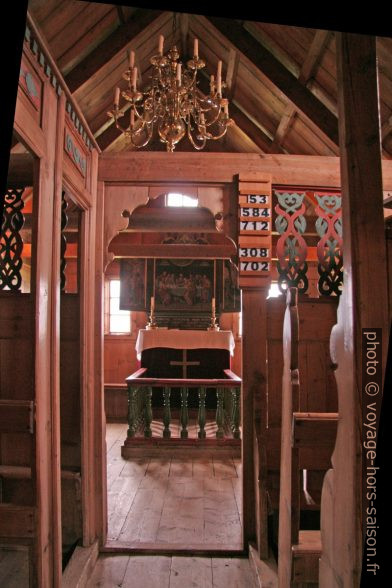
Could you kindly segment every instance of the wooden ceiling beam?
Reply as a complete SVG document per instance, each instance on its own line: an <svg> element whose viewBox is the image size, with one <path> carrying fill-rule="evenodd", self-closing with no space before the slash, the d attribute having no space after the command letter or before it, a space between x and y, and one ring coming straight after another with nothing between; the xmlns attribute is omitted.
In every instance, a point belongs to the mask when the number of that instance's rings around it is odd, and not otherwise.
<svg viewBox="0 0 392 588"><path fill-rule="evenodd" d="M321 59L330 41L332 35L331 31L319 30L316 32L306 57L300 71L298 79L302 84L306 84L315 74Z"/></svg>
<svg viewBox="0 0 392 588"><path fill-rule="evenodd" d="M392 130L392 115L388 120L383 123L381 130L381 134L382 140L386 139L388 137Z"/></svg>
<svg viewBox="0 0 392 588"><path fill-rule="evenodd" d="M113 124L111 119L110 124L106 130L101 135L96 138L97 142L99 145L101 150L103 151L106 149L115 141L122 135L121 131Z"/></svg>
<svg viewBox="0 0 392 588"><path fill-rule="evenodd" d="M181 57L184 62L188 59L188 47L189 25L189 15L185 13L181 13L179 19L180 26L181 44L181 53L182 53Z"/></svg>
<svg viewBox="0 0 392 588"><path fill-rule="evenodd" d="M229 60L228 63L226 79L227 99L231 100L234 94L238 69L239 61L239 56L238 52L234 49L230 48Z"/></svg>
<svg viewBox="0 0 392 588"><path fill-rule="evenodd" d="M299 110L310 120L334 143L339 145L337 117L332 113L283 65L239 24L232 20L213 17L202 17L207 21L236 48L246 58L283 93L295 108Z"/></svg>
<svg viewBox="0 0 392 588"><path fill-rule="evenodd" d="M309 81L314 76L323 53L330 39L331 33L328 31L318 30L315 34L310 48L301 69L297 80L305 86ZM283 144L284 139L291 127L294 121L296 113L296 109L292 104L288 104L277 128L271 148L271 152L278 152L279 147Z"/></svg>
<svg viewBox="0 0 392 588"><path fill-rule="evenodd" d="M234 120L236 124L255 144L263 153L269 153L272 143L271 139L249 119L245 113L234 103L230 103L229 109L230 117Z"/></svg>
<svg viewBox="0 0 392 588"><path fill-rule="evenodd" d="M236 124L249 138L263 153L269 152L272 141L268 135L257 125L253 122L242 108L236 103L230 100L229 107L229 114ZM200 76L199 89L204 95L209 95L209 81L205 71L201 69L202 75Z"/></svg>
<svg viewBox="0 0 392 588"><path fill-rule="evenodd" d="M64 78L71 92L73 93L102 68L105 64L119 53L126 50L133 39L149 26L154 21L161 16L162 12L142 9L138 9L132 15L128 22L121 25Z"/></svg>

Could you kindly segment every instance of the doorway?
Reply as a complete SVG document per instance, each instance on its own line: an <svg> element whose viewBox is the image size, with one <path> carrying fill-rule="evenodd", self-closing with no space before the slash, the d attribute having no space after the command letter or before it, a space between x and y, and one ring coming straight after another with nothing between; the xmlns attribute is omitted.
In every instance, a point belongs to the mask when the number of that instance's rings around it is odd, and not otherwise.
<svg viewBox="0 0 392 588"><path fill-rule="evenodd" d="M119 300L115 301L116 288L120 278L120 260L115 258L105 271L105 316L104 369L107 456L108 522L107 546L130 547L217 550L242 550L242 465L239 451L226 450L220 452L215 449L193 452L184 445L181 451L162 448L143 447L126 460L121 455L121 449L127 436L128 398L125 378L139 368L135 347L139 329L144 329L148 320L148 311L132 311L129 319L123 315L127 328L121 333L112 332L111 326L120 315ZM221 330L232 330L236 341L235 370L241 367L241 343L238 312L221 315ZM171 396L170 433L171 439L181 439L181 390L175 390ZM162 438L165 425L163 415L155 406L151 427L152 436ZM216 399L210 414L207 410L205 429L207 438L216 440ZM189 410L187 428L188 440L198 437L198 414ZM145 240L140 234L131 233L130 240L140 247L145 242L149 248L154 246L154 233L150 230ZM125 230L111 243L110 250L115 253L115 240L125 251L125 242L129 236ZM165 398L163 390L154 390L153 394L163 406ZM153 217L157 217L158 197L154 202ZM173 400L176 393L179 397L179 406L175 408ZM206 394L217 394L211 388ZM160 235L160 242L168 236Z"/></svg>

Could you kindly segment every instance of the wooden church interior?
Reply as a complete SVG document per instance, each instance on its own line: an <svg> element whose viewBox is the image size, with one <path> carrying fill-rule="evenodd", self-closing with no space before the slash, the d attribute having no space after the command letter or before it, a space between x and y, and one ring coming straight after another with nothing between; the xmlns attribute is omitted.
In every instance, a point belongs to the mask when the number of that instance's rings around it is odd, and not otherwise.
<svg viewBox="0 0 392 588"><path fill-rule="evenodd" d="M388 38L75 0L30 0L26 21L0 243L0 585L28 586L162 585L359 587L363 543L362 470L361 329L381 329L380 379L385 368L391 311L392 105L392 40ZM115 88L127 89L123 75L133 58L138 88L147 86L160 35L164 35L164 55L175 43L183 65L195 55L194 38L207 67L199 73L199 95L207 95L221 60L223 88L232 122L222 140L209 140L199 153L185 136L170 154L157 134L143 149L136 149L114 123ZM166 536L162 531L162 483L167 491ZM193 206L169 206L170 194L176 194ZM145 511L131 511L138 499ZM149 534L140 516L156 530ZM130 106L120 102L126 118Z"/></svg>

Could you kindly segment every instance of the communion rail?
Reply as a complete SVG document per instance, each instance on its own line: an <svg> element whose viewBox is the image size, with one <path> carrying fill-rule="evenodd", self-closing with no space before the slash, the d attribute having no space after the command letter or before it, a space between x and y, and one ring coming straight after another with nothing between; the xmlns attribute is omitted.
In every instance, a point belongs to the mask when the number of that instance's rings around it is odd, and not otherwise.
<svg viewBox="0 0 392 588"><path fill-rule="evenodd" d="M207 390L215 388L217 406L215 419L217 427L216 434L216 439L225 439L225 429L230 431L232 439L240 440L240 401L241 379L229 369L223 370L225 376L220 379L196 379L156 378L148 377L148 368L140 368L126 379L128 391L128 428L127 435L128 439L136 438L142 430L145 439L152 438L152 431L151 424L154 418L152 403L153 390L159 388L163 390L163 438L167 439L171 437L170 426L172 422L170 398L173 388L180 389L180 396L181 400L179 418L181 428L180 439L188 439L188 425L189 421L188 400L189 389L194 388L198 389L198 411L197 415L198 439L206 439L206 404Z"/></svg>

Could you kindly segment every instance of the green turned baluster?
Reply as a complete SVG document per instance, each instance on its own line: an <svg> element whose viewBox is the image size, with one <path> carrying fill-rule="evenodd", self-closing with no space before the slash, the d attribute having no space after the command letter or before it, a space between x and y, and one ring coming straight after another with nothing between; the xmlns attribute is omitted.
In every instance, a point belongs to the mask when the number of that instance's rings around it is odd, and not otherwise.
<svg viewBox="0 0 392 588"><path fill-rule="evenodd" d="M165 438L170 438L171 436L170 425L171 420L170 403L170 395L171 391L169 386L165 386L164 391L164 410L163 421L164 425L163 436Z"/></svg>
<svg viewBox="0 0 392 588"><path fill-rule="evenodd" d="M233 402L234 406L233 427L233 437L239 440L240 436L240 431L239 427L240 423L240 386L232 389Z"/></svg>
<svg viewBox="0 0 392 588"><path fill-rule="evenodd" d="M199 400L198 423L199 427L198 436L199 439L202 439L206 437L205 427L206 419L205 405L206 393L206 387L201 387L198 394Z"/></svg>
<svg viewBox="0 0 392 588"><path fill-rule="evenodd" d="M188 433L187 429L188 421L188 406L187 402L188 398L188 389L184 386L181 390L181 403L180 420L182 428L181 433L181 438L188 438Z"/></svg>
<svg viewBox="0 0 392 588"><path fill-rule="evenodd" d="M144 409L145 413L145 418L144 437L148 438L152 437L152 431L151 426L152 418L152 405L151 401L152 397L152 387L145 387L145 405Z"/></svg>
<svg viewBox="0 0 392 588"><path fill-rule="evenodd" d="M128 386L128 421L129 427L127 432L127 436L131 437L135 436L137 429L137 405L136 407L137 401L137 387Z"/></svg>
<svg viewBox="0 0 392 588"><path fill-rule="evenodd" d="M217 387L217 402L216 419L216 423L218 428L216 432L216 438L224 438L224 428L223 430L224 416L223 404L224 396L224 389Z"/></svg>

